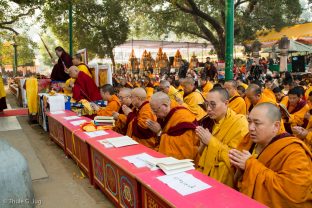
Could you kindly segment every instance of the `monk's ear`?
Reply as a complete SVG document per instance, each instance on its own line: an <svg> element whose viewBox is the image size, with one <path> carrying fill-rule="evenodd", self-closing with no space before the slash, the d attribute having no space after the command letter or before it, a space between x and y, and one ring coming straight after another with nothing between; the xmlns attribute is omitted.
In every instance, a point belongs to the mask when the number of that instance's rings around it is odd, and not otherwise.
<svg viewBox="0 0 312 208"><path fill-rule="evenodd" d="M277 134L279 131L281 126L281 122L279 121L275 121L274 124L274 130Z"/></svg>
<svg viewBox="0 0 312 208"><path fill-rule="evenodd" d="M225 100L224 102L227 106L229 104L229 100Z"/></svg>

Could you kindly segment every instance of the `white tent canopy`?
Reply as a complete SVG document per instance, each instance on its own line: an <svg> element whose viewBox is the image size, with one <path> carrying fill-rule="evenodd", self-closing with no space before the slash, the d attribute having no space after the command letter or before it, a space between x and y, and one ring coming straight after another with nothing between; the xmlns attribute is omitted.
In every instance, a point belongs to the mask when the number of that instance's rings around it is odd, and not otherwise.
<svg viewBox="0 0 312 208"><path fill-rule="evenodd" d="M119 48L146 48L150 49L155 48L170 48L174 49L185 48L205 48L210 47L211 49L212 45L210 43L206 43L188 42L181 42L169 41L149 40L129 40L124 43L124 44L117 46Z"/></svg>

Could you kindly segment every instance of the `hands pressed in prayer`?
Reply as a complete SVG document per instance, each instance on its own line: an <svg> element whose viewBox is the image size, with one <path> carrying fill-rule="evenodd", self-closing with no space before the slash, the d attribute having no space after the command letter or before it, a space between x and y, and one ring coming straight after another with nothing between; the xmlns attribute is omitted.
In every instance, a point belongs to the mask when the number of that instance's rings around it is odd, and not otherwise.
<svg viewBox="0 0 312 208"><path fill-rule="evenodd" d="M123 105L122 108L123 111L126 116L128 116L129 113L133 111L128 107L129 106Z"/></svg>
<svg viewBox="0 0 312 208"><path fill-rule="evenodd" d="M202 127L203 126L198 126L195 131L196 133L199 137L201 141L201 143L205 144L203 145L208 145L208 144L210 140L212 135L211 134L209 130Z"/></svg>
<svg viewBox="0 0 312 208"><path fill-rule="evenodd" d="M118 120L119 114L120 113L115 112L114 111L112 115L115 120Z"/></svg>
<svg viewBox="0 0 312 208"><path fill-rule="evenodd" d="M250 152L243 150L242 152L238 150L234 149L233 149L229 151L229 153L230 163L234 166L241 169L241 170L245 170L246 164L246 162L251 156Z"/></svg>
<svg viewBox="0 0 312 208"><path fill-rule="evenodd" d="M98 111L100 107L94 103L90 103L90 105L93 110Z"/></svg>
<svg viewBox="0 0 312 208"><path fill-rule="evenodd" d="M294 126L296 127L292 127L292 130L295 136L296 136L300 139L302 140L306 138L306 137L309 132L308 130L304 128L299 126Z"/></svg>
<svg viewBox="0 0 312 208"><path fill-rule="evenodd" d="M146 122L147 127L152 131L155 133L159 133L161 131L161 127L159 123L151 120L149 118Z"/></svg>

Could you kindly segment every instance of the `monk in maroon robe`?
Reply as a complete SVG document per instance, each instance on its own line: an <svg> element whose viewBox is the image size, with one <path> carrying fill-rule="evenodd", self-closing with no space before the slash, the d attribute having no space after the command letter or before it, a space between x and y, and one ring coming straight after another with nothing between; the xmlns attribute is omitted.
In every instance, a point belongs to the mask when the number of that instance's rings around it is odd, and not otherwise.
<svg viewBox="0 0 312 208"><path fill-rule="evenodd" d="M95 81L83 72L79 71L79 69L75 66L73 66L69 68L69 74L71 78L76 79L75 82L70 83L70 87L72 87L73 98L77 101L80 101L81 99L85 99L89 101L93 101L102 100L102 98L99 90L94 82Z"/></svg>
<svg viewBox="0 0 312 208"><path fill-rule="evenodd" d="M65 51L62 47L59 46L55 48L56 55L59 57L58 61L54 66L52 70L51 77L52 80L55 81L66 81L68 78L69 80L69 76L66 72L66 70L72 66L73 66L72 59L72 57L67 53Z"/></svg>

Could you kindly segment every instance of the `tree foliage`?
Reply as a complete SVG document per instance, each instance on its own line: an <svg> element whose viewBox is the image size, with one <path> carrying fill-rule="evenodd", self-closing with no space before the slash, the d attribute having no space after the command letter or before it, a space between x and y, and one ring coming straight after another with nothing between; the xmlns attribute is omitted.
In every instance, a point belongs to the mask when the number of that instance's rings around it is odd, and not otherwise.
<svg viewBox="0 0 312 208"><path fill-rule="evenodd" d="M16 39L17 48L18 60L18 66L33 66L34 64L35 55L34 50L37 46L34 42L27 37L23 36L17 36ZM9 65L13 65L14 59L14 49L12 45L13 43L13 39L9 40L0 40L0 66Z"/></svg>
<svg viewBox="0 0 312 208"><path fill-rule="evenodd" d="M141 15L147 18L150 24L150 30L160 35L167 34L172 31L181 36L187 36L201 38L212 43L217 53L219 59L225 59L225 0L124 0L125 4L128 5L128 11ZM240 44L243 40L255 38L256 31L266 29L280 29L285 26L298 22L302 11L299 0L235 0L235 42Z"/></svg>
<svg viewBox="0 0 312 208"><path fill-rule="evenodd" d="M108 56L112 59L113 65L115 65L113 51L116 46L126 42L129 29L128 19L122 12L122 8L119 0L101 0L103 1L93 0L87 1L81 0L77 0L73 2L73 35L74 49L76 50L80 48L86 48L91 52L98 55L100 57ZM64 45L68 45L68 1L51 1L45 5L43 10L46 23L52 30L55 35L61 40Z"/></svg>
<svg viewBox="0 0 312 208"><path fill-rule="evenodd" d="M0 30L10 31L16 35L18 34L18 33L15 28L22 19L26 17L34 14L35 10L39 8L42 4L44 0L0 0Z"/></svg>

